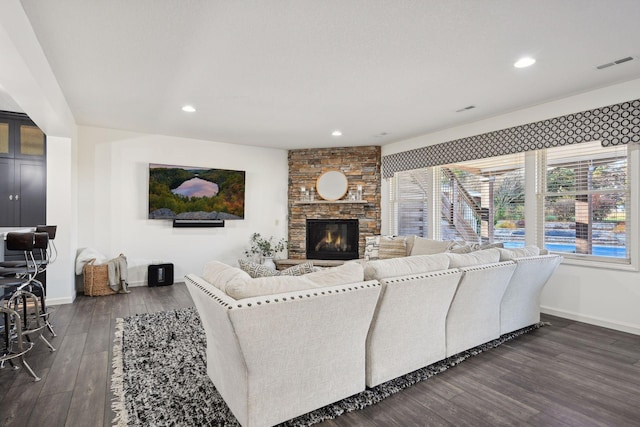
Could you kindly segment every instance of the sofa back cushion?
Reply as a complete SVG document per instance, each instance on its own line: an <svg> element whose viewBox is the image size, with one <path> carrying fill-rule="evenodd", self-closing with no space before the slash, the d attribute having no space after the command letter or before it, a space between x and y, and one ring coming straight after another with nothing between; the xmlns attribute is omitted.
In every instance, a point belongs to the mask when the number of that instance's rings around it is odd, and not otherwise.
<svg viewBox="0 0 640 427"><path fill-rule="evenodd" d="M252 278L241 280L232 280L228 285L226 289L226 294L237 300L245 298L275 294L310 289L315 287L315 284L303 276L282 276L277 276Z"/></svg>
<svg viewBox="0 0 640 427"><path fill-rule="evenodd" d="M527 257L532 256L536 256L540 255L540 248L534 245L530 245L522 248L510 248L512 249L498 248L500 255L500 261L506 261L511 260L515 258Z"/></svg>
<svg viewBox="0 0 640 427"><path fill-rule="evenodd" d="M218 261L211 261L205 264L202 277L209 283L224 292L226 292L228 283L234 280L243 280L250 279L249 274L239 269Z"/></svg>
<svg viewBox="0 0 640 427"><path fill-rule="evenodd" d="M332 286L354 283L361 282L364 280L364 267L360 262L346 262L341 266L327 268L307 274L303 276L313 282L317 287Z"/></svg>
<svg viewBox="0 0 640 427"><path fill-rule="evenodd" d="M378 280L393 277L414 274L426 273L434 271L446 270L449 266L449 259L446 254L436 254L432 255L426 255L370 261L365 264L364 271L364 280Z"/></svg>
<svg viewBox="0 0 640 427"><path fill-rule="evenodd" d="M246 298L320 288L362 282L364 275L363 268L361 264L354 262L348 262L340 266L333 267L300 276L287 276L281 275L277 276L253 278L237 278L231 281L226 287L226 294L237 300Z"/></svg>
<svg viewBox="0 0 640 427"><path fill-rule="evenodd" d="M468 267L476 265L489 264L500 262L500 254L499 250L495 248L490 248L492 249L481 250L465 254L451 253L444 254L449 258L450 262L449 267L454 268Z"/></svg>

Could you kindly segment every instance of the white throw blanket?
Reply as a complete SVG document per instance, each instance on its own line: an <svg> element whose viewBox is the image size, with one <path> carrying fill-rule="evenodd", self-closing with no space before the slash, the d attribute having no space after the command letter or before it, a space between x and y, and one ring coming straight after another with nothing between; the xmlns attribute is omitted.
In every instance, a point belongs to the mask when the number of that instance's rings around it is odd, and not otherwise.
<svg viewBox="0 0 640 427"><path fill-rule="evenodd" d="M116 258L109 260L108 265L108 270L109 286L113 291L121 293L129 293L127 279L128 275L127 258L122 254Z"/></svg>

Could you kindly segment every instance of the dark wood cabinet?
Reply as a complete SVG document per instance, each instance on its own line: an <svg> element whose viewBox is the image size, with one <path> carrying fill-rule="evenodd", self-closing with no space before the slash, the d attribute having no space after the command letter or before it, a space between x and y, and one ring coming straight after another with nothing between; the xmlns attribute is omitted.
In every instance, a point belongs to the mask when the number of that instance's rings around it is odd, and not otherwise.
<svg viewBox="0 0 640 427"><path fill-rule="evenodd" d="M0 112L0 227L30 227L46 223L46 138L43 132L24 114Z"/></svg>

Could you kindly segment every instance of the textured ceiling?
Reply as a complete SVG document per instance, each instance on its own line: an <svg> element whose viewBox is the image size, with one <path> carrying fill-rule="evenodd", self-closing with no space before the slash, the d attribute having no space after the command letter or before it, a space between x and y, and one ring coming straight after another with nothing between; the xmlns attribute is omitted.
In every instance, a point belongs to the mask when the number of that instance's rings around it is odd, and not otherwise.
<svg viewBox="0 0 640 427"><path fill-rule="evenodd" d="M384 144L620 82L640 78L640 1L634 0L484 0L406 0L383 1L363 0L317 1L121 0L99 1L71 0L22 0L23 7L78 124L268 147L295 148ZM528 69L514 69L513 62L523 55L533 55L538 62ZM636 59L599 71L595 66L628 56ZM198 111L190 115L179 110L183 104L194 104ZM344 135L338 139L330 135L333 129L341 129ZM456 113L471 104L477 108Z"/></svg>

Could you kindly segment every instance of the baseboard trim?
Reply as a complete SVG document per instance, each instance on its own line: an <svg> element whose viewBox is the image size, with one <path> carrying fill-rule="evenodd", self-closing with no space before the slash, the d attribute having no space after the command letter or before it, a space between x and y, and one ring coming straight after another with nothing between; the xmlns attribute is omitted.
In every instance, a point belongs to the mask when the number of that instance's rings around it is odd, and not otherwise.
<svg viewBox="0 0 640 427"><path fill-rule="evenodd" d="M553 308L545 306L541 306L541 311L542 313L590 324L633 334L640 335L640 326L622 322L617 322L593 316L587 316L583 314Z"/></svg>
<svg viewBox="0 0 640 427"><path fill-rule="evenodd" d="M75 298L75 296L71 297L53 298L46 298L46 304L49 305L55 305L70 304L74 302Z"/></svg>

